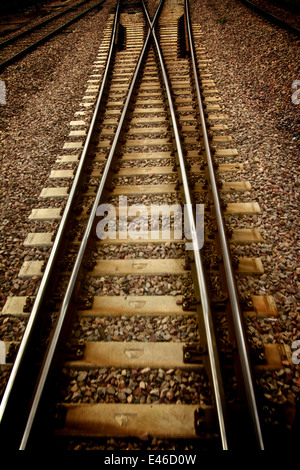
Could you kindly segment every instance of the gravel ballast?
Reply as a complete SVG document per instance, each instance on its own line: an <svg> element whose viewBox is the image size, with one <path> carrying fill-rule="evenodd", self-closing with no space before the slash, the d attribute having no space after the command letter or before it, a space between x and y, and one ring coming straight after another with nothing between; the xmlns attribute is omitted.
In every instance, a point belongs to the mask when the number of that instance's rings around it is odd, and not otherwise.
<svg viewBox="0 0 300 470"><path fill-rule="evenodd" d="M101 42L104 26L116 2L106 1L101 12L94 12L73 25L71 29L57 36L15 64L5 69L0 78L6 84L6 104L1 106L1 126L0 141L1 163L1 191L0 208L1 212L0 267L1 286L0 291L0 309L4 305L8 295L26 295L23 281L18 280L18 272L27 254L23 244L28 232L33 231L33 224L28 218L32 209L42 204L38 197L46 182L58 156L62 153L62 149L70 131L69 123L74 117L74 113L80 109L80 103L86 89L88 76L92 71L92 63L96 56Z"/></svg>
<svg viewBox="0 0 300 470"><path fill-rule="evenodd" d="M79 110L81 101L87 87L87 80L92 71L92 64L96 57L101 43L106 23L115 6L115 1L107 0L100 11L95 10L69 28L3 71L0 76L0 80L5 83L5 104L0 104L0 157L1 167L0 190L0 210L1 214L0 227L0 307L1 311L9 296L36 296L40 281L38 277L25 280L18 279L18 274L24 261L28 259L47 259L50 250L45 248L25 248L23 244L28 233L38 231L55 231L58 223L54 221L44 224L28 219L32 209L46 205L39 200L40 190L49 185L47 181L71 129L69 124L74 118L74 113ZM3 315L0 319L0 341L21 341L28 318L14 318ZM1 371L0 394L2 396L11 370L4 366ZM51 205L57 205L57 200Z"/></svg>

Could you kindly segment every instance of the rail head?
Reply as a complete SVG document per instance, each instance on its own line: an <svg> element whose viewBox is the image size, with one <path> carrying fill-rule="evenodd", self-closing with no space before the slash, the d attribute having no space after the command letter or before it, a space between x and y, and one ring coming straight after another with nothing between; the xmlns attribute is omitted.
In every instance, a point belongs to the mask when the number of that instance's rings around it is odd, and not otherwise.
<svg viewBox="0 0 300 470"><path fill-rule="evenodd" d="M242 314L238 297L238 292L229 249L219 196L214 167L208 135L198 76L196 59L194 49L191 20L189 9L189 1L185 0L185 5L187 21L189 47L193 71L193 75L200 117L203 133L203 139L206 153L210 182L210 187L212 194L220 239L223 259L224 264L234 326L237 342L247 400L255 436L257 440L257 444L260 450L264 449L264 445L258 412L253 381L252 372L242 322Z"/></svg>

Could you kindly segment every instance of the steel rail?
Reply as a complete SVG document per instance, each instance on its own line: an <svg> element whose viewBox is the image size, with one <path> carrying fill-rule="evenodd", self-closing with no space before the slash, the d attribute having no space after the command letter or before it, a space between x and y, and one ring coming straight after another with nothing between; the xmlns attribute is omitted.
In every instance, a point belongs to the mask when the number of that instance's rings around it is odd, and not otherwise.
<svg viewBox="0 0 300 470"><path fill-rule="evenodd" d="M53 16L26 30L16 34L13 36L5 40L0 43L0 49L25 36L31 33L36 31L40 28L45 26L52 21L58 19L68 13L89 2L91 0L83 0L83 1L67 9L60 12Z"/></svg>
<svg viewBox="0 0 300 470"><path fill-rule="evenodd" d="M166 71L162 54L155 32L155 24L151 23L144 0L142 0L147 16L155 43L160 63L166 91L178 154L187 213L192 242L194 259L201 300L201 304L205 329L208 352L210 363L214 395L216 406L221 439L223 450L227 450L228 446L227 431L225 421L225 412L226 406L223 400L223 386L221 376L219 359L217 350L210 304L207 292L208 290L206 282L202 258L200 250L201 248L196 228L188 180L186 172L184 159L177 122Z"/></svg>
<svg viewBox="0 0 300 470"><path fill-rule="evenodd" d="M250 8L259 15L271 22L293 33L298 36L300 36L300 29L288 23L282 19L255 4L249 0L241 0L242 3L249 8Z"/></svg>
<svg viewBox="0 0 300 470"><path fill-rule="evenodd" d="M104 92L108 78L108 66L111 62L112 58L119 14L121 0L118 0L114 23L107 62L102 82L89 129L81 155L70 192L58 229L48 261L31 312L28 323L21 342L4 394L0 406L0 427L9 404L14 386L23 364L26 351L30 349L30 341L32 337L34 329L43 312L43 304L47 294L47 290L51 282L51 278L58 260L58 253L61 246L62 246L72 206L76 198L79 185L83 172L92 135L100 105L103 100Z"/></svg>
<svg viewBox="0 0 300 470"><path fill-rule="evenodd" d="M67 317L78 279L89 240L91 236L98 207L105 188L107 178L111 169L111 165L117 146L124 121L126 116L143 59L151 36L151 32L149 28L144 44L143 48L140 54L119 121L108 157L105 166L101 180L84 234L82 240L61 307L58 316L57 322L52 339L46 354L44 363L41 370L32 404L19 450L25 450L27 445L30 434L47 379L60 341L64 323ZM94 119L96 120L97 114L95 110ZM164 0L161 0L160 8Z"/></svg>
<svg viewBox="0 0 300 470"><path fill-rule="evenodd" d="M104 0L102 0L86 10L67 22L44 36L29 46L24 48L24 49L7 59L0 63L0 70L4 69L7 66L15 62L25 55L57 34L64 29L80 19L85 15L103 3Z"/></svg>
<svg viewBox="0 0 300 470"><path fill-rule="evenodd" d="M258 412L253 382L252 373L242 322L242 314L240 307L235 277L233 271L230 253L222 213L221 206L219 198L209 140L207 132L204 112L197 72L196 60L194 52L194 46L192 34L188 0L185 0L188 34L195 86L198 103L203 134L204 145L206 153L210 179L210 186L213 198L220 239L225 270L228 288L231 305L239 355L248 403L254 431L260 451L264 449L264 445Z"/></svg>

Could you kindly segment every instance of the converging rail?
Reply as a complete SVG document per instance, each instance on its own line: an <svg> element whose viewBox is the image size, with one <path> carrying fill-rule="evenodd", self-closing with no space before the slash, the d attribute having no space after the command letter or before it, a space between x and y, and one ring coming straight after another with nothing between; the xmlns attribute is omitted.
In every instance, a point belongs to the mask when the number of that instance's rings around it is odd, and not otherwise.
<svg viewBox="0 0 300 470"><path fill-rule="evenodd" d="M46 230L28 235L26 246L51 248L47 262L25 261L19 277L40 276L40 286L32 305L22 304L23 312L30 312L28 324L18 349L0 407L0 437L3 445L14 449L61 446L65 439L147 438L152 436L170 441L179 440L197 446L210 444L215 448L265 449L254 375L255 371L274 366L266 363L266 357L284 357L274 349L250 348L244 331L243 316L251 310L273 313L273 299L253 296L242 304L236 284L236 276L254 276L264 271L259 258L231 258L225 217L229 214L257 213L259 208L256 202L224 204L219 195L223 192L251 192L249 182L220 180L220 175L242 171L242 164L216 163L216 159L235 156L219 102L214 96L215 86L206 68L208 58L195 39L187 1L161 0L152 21L145 3L118 2L115 13L108 24L81 109L71 123L70 142L66 143L57 164L75 165L75 169L52 170L50 185L42 190L41 200L61 201L62 209L34 209L30 217L42 224L54 219L59 222L55 237ZM254 243L262 240L259 233L246 229L231 231L230 243ZM165 335L151 332L146 339L138 334L144 330L141 318L159 320ZM172 321L179 322L179 333L192 324L195 331L182 340L183 334L172 338ZM109 334L116 318L123 324L119 338ZM79 327L86 322L96 334L87 336ZM153 246L161 247L162 257L153 256ZM175 393L168 387L171 382L179 387ZM18 307L25 299L11 299ZM186 383L193 384L188 397ZM158 381L153 389L151 382L157 376ZM230 339L224 349L224 335Z"/></svg>
<svg viewBox="0 0 300 470"><path fill-rule="evenodd" d="M199 235L197 232L195 214L190 193L190 187L186 170L186 162L184 157L172 99L163 58L160 47L155 34L155 27L151 24L152 31L162 71L171 117L178 159L178 168L180 172L179 176L183 188L184 202L186 204L188 215L188 225L190 229L193 249L192 252L196 270L196 284L200 294L203 318L205 327L206 343L210 361L211 373L214 390L214 396L216 404L222 443L224 449L228 448L227 436L224 412L225 407L223 386L221 378L219 359L216 347L216 342L211 312L210 308L208 292L201 254L201 245L199 242Z"/></svg>
<svg viewBox="0 0 300 470"><path fill-rule="evenodd" d="M262 450L264 447L263 439L257 406L251 366L242 321L242 314L230 252L222 211L215 172L205 120L203 103L201 98L200 89L198 78L196 60L194 51L188 2L186 0L186 6L188 37L193 71L200 118L203 133L203 137L206 154L209 177L210 188L212 193L221 246L222 256L225 269L227 285L231 308L232 321L234 325L235 337L239 353L238 358L242 372L244 392L246 396L252 423L258 446Z"/></svg>

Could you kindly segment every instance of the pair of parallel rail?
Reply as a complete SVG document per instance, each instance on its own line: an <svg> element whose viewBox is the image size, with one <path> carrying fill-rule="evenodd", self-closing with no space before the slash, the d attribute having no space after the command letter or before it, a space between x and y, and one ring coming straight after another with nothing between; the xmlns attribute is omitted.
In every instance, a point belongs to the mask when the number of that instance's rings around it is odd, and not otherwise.
<svg viewBox="0 0 300 470"><path fill-rule="evenodd" d="M76 5L66 9L50 17L34 26L16 34L1 42L0 47L0 71L18 60L73 24L80 19L97 8L100 8L104 0L97 2L93 2L93 4L86 8L86 4L91 2L90 0L84 0Z"/></svg>
<svg viewBox="0 0 300 470"><path fill-rule="evenodd" d="M154 49L160 70L173 145L179 183L178 189L187 208L186 215L189 229L191 250L187 253L195 290L194 294L200 329L200 344L196 348L197 361L203 362L211 382L218 435L223 449L233 448L240 430L234 430L226 400L223 381L223 372L217 344L214 318L196 221L195 205L188 170L189 166L183 146L178 116L178 106L174 104L175 91L169 78L170 72L166 66L168 52L162 46L161 30L157 35L157 26L164 4L162 0L152 21L144 4L147 28L140 53L135 51L137 58L126 96L121 105L122 110L114 128L109 145L104 141L97 143L107 150L100 182L96 190L83 233L63 297L59 302L59 309L49 322L49 305L55 292L55 287L60 274L59 263L65 252L65 247L79 193L86 182L86 168L92 153L95 157L94 137L99 118L109 106L107 89L110 83L112 70L116 61L116 53L124 38L124 29L120 23L121 1L117 5L105 70L101 78L101 84L74 178L43 275L38 292L33 304L25 333L19 348L0 408L1 430L1 441L22 449L36 445L36 440L45 417L45 402L47 408L49 397L48 390L57 366L63 359L62 354L72 321L73 311L78 308L78 295L84 274L91 269L87 260L94 247L96 229L99 218L99 207L107 201L107 197L111 192L117 164L124 140L125 131L131 111L131 106L150 46ZM243 320L232 261L227 238L222 205L220 201L218 185L209 136L206 126L206 112L201 93L198 68L188 3L186 0L182 14L182 29L184 33L184 54L189 57L191 78L196 98L196 113L201 132L201 139L205 152L205 162L208 185L212 198L222 266L227 295L224 305L233 333L235 369L239 389L242 417L249 427L247 445L263 449L264 445L257 404L251 363L244 331ZM205 415L211 412L203 409L194 414L196 432L203 422L207 425L211 419ZM153 421L157 420L156 412L160 413L163 405L153 408ZM169 413L176 413L176 406L169 409ZM66 188L57 188L63 196ZM186 349L186 357L191 356L191 350ZM122 403L118 416L127 417L121 411ZM45 330L50 333L50 340L45 334ZM50 194L54 194L56 188L51 188ZM96 429L99 424L94 416ZM90 425L92 434L93 423L91 419ZM22 389L22 404L19 398ZM18 427L14 424L17 415ZM41 346L41 336L45 341Z"/></svg>

